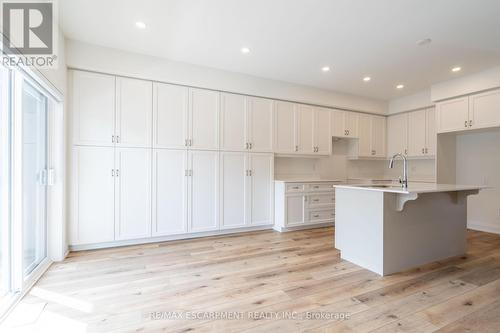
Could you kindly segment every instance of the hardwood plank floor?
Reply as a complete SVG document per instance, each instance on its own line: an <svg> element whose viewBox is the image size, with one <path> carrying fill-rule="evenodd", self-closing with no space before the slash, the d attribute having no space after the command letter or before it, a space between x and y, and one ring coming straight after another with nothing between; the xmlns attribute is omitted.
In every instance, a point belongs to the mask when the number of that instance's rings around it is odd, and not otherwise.
<svg viewBox="0 0 500 333"><path fill-rule="evenodd" d="M244 332L500 332L500 235L472 231L468 233L469 250L466 256L434 263L391 276L382 277L341 259L333 244L333 227L285 233L266 231L73 253L63 262L54 264L34 287L0 328L2 332Z"/></svg>

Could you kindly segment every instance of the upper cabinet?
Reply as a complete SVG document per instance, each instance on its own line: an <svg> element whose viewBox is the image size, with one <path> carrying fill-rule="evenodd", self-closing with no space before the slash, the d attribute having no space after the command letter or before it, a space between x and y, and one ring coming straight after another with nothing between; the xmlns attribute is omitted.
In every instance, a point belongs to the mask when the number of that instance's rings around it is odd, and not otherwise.
<svg viewBox="0 0 500 333"><path fill-rule="evenodd" d="M357 115L357 133L358 139L349 142L349 155L351 158L368 157L372 158L374 157L381 158L386 156L386 119L382 116L373 116L365 114L361 114Z"/></svg>
<svg viewBox="0 0 500 333"><path fill-rule="evenodd" d="M189 117L188 121L189 125L188 129L189 133L188 144L190 148L199 149L214 150L218 149L219 137L219 101L220 93L216 91L190 88L189 93Z"/></svg>
<svg viewBox="0 0 500 333"><path fill-rule="evenodd" d="M148 81L117 77L87 72L75 71L73 74L73 144L80 145L135 147L151 147L152 137L152 83Z"/></svg>
<svg viewBox="0 0 500 333"><path fill-rule="evenodd" d="M409 113L403 113L401 114L392 115L387 118L387 153L389 157L393 156L395 154L399 153L407 155L408 153L408 125Z"/></svg>
<svg viewBox="0 0 500 333"><path fill-rule="evenodd" d="M115 76L79 71L71 71L72 81L72 91L73 143L75 145L114 146L115 140Z"/></svg>
<svg viewBox="0 0 500 333"><path fill-rule="evenodd" d="M189 134L188 133L188 115L189 111L188 104L188 87L158 83L154 83L153 90L153 103L154 109L153 118L153 147L158 148L186 148Z"/></svg>
<svg viewBox="0 0 500 333"><path fill-rule="evenodd" d="M221 112L220 123L221 139L220 148L225 151L240 151L269 152L273 152L273 125L274 117L273 110L274 106L272 100L250 97L242 95L223 93L221 96Z"/></svg>
<svg viewBox="0 0 500 333"><path fill-rule="evenodd" d="M332 110L331 121L332 136L337 137L341 137L358 138L358 121L359 117L358 113L346 111L338 110Z"/></svg>
<svg viewBox="0 0 500 333"><path fill-rule="evenodd" d="M330 109L314 107L306 105L279 101L276 103L275 122L275 152L282 154L321 155L329 155L331 152L331 143L332 139L331 130Z"/></svg>
<svg viewBox="0 0 500 333"><path fill-rule="evenodd" d="M437 133L461 131L496 127L500 127L500 89L486 92L449 100L438 103L436 113L437 111Z"/></svg>
<svg viewBox="0 0 500 333"><path fill-rule="evenodd" d="M116 111L115 142L117 146L126 147L151 147L152 141L152 82L148 81L118 77L116 79L116 96L117 106Z"/></svg>

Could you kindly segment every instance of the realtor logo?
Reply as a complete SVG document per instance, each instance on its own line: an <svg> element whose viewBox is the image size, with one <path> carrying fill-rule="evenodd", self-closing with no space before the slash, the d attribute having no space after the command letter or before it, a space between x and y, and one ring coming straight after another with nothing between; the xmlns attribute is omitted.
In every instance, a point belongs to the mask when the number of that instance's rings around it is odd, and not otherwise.
<svg viewBox="0 0 500 333"><path fill-rule="evenodd" d="M21 65L55 68L57 56L55 54L57 50L57 30L56 17L57 13L54 1L41 1L33 0L29 2L12 0L10 1L2 1L2 33L3 37L2 42L3 50L2 63L5 65Z"/></svg>

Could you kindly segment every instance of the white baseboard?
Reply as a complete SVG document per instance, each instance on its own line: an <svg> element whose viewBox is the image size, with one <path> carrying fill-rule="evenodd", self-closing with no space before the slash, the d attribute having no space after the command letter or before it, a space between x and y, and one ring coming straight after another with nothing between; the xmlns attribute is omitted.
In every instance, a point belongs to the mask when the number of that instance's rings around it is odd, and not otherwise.
<svg viewBox="0 0 500 333"><path fill-rule="evenodd" d="M467 228L469 229L491 233L500 234L500 226L485 225L485 224L474 222L468 222L467 224Z"/></svg>
<svg viewBox="0 0 500 333"><path fill-rule="evenodd" d="M198 238L202 237L223 235L246 232L272 229L273 225L262 225L260 226L255 226L242 228L226 229L214 231L202 232L187 234L182 234L139 239L128 240L99 243L75 245L69 245L69 251L82 251L87 250L109 248L123 246L146 244L176 240Z"/></svg>
<svg viewBox="0 0 500 333"><path fill-rule="evenodd" d="M313 224L294 226L286 227L274 226L273 229L279 232L287 232L300 230L309 229L320 228L330 226L334 226L334 222L323 222L319 223Z"/></svg>

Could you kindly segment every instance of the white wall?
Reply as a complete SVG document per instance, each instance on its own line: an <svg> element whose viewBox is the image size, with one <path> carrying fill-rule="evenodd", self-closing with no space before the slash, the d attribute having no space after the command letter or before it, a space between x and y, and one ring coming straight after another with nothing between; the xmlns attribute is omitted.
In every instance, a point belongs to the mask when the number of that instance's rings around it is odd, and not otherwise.
<svg viewBox="0 0 500 333"><path fill-rule="evenodd" d="M431 99L431 91L429 88L418 93L390 100L388 106L388 114L394 114L407 111L425 108L435 105L434 104Z"/></svg>
<svg viewBox="0 0 500 333"><path fill-rule="evenodd" d="M252 95L349 109L380 114L385 114L387 110L387 103L383 101L346 94L329 91L311 87L267 79L183 63L171 61L166 59L144 55L131 53L85 43L73 40L67 40L66 47L66 54L68 67L159 81Z"/></svg>
<svg viewBox="0 0 500 333"><path fill-rule="evenodd" d="M474 93L481 91L500 87L500 67L496 67L476 74L466 76L432 85L431 90L431 98L433 101L437 101Z"/></svg>
<svg viewBox="0 0 500 333"><path fill-rule="evenodd" d="M468 225L470 228L492 232L500 233L500 217L498 216L500 207L500 130L494 130L489 132L460 134L456 136L456 183L463 184L486 185L493 188L481 191L479 195L473 196L469 196L468 205Z"/></svg>

